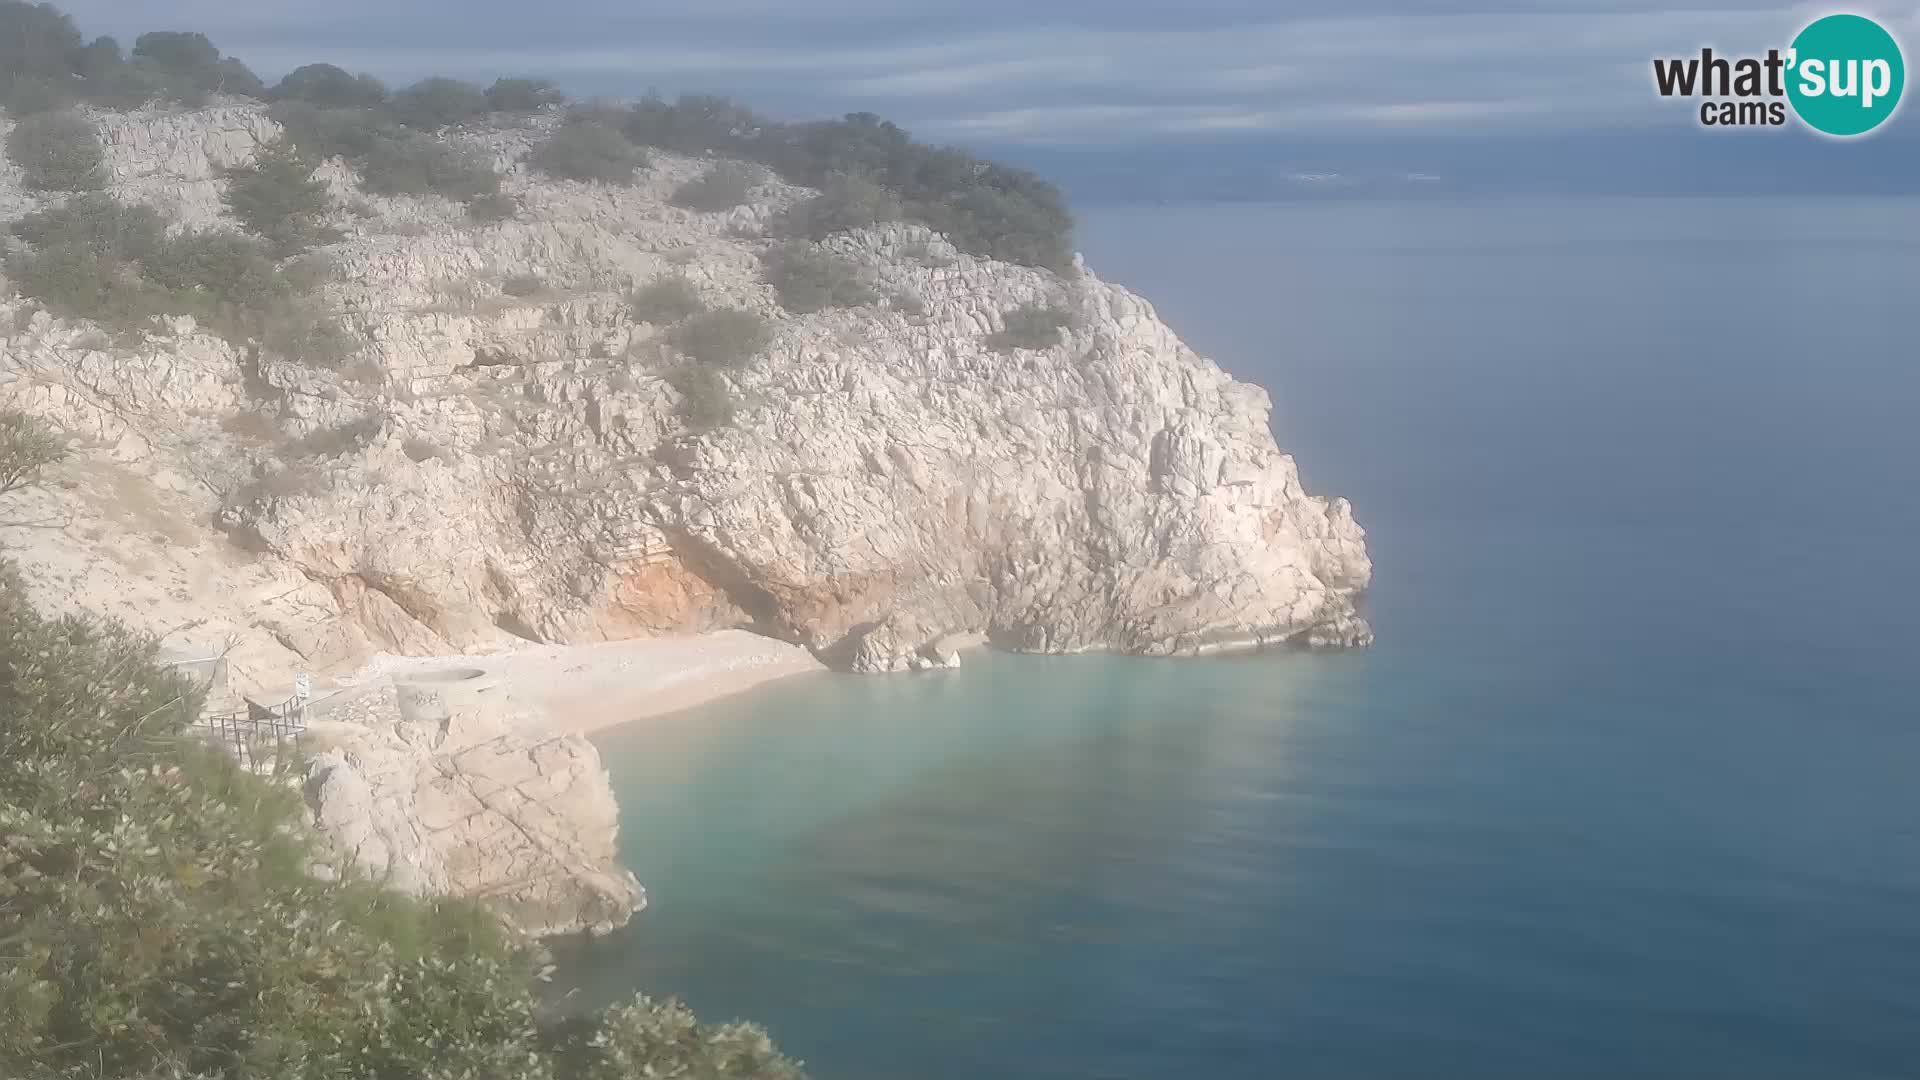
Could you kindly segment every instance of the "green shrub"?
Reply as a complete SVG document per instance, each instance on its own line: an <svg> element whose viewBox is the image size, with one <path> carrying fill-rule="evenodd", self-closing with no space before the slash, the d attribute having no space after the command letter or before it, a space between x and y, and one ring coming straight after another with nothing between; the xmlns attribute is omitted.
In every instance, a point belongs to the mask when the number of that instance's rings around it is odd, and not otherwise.
<svg viewBox="0 0 1920 1080"><path fill-rule="evenodd" d="M899 199L890 191L865 176L842 174L831 177L819 194L797 203L782 215L775 228L783 235L819 240L836 233L852 231L900 219L904 212Z"/></svg>
<svg viewBox="0 0 1920 1080"><path fill-rule="evenodd" d="M162 31L142 34L135 42L128 64L142 73L145 81L156 84L162 96L189 106L200 106L212 93L262 98L266 93L264 85L244 64L231 57L224 57L203 33Z"/></svg>
<svg viewBox="0 0 1920 1080"><path fill-rule="evenodd" d="M71 81L71 66L67 60L82 51L82 36L70 18L50 4L33 4L9 0L0 4L0 103L16 116L32 110L20 109L20 95L42 94L47 87L63 85Z"/></svg>
<svg viewBox="0 0 1920 1080"><path fill-rule="evenodd" d="M697 364L714 367L736 368L744 366L771 344L772 332L765 319L751 312L735 309L723 309L695 314L680 322L672 332L671 341L675 348Z"/></svg>
<svg viewBox="0 0 1920 1080"><path fill-rule="evenodd" d="M679 274L665 274L636 289L630 298L630 313L633 320L660 325L672 324L706 309L696 288L691 281Z"/></svg>
<svg viewBox="0 0 1920 1080"><path fill-rule="evenodd" d="M283 127L285 138L295 144L302 152L321 159L337 156L353 160L364 159L382 140L402 138L406 134L382 113L366 108L325 106L302 100L288 100L275 103L269 110L269 116Z"/></svg>
<svg viewBox="0 0 1920 1080"><path fill-rule="evenodd" d="M30 246L12 253L6 271L22 294L40 301L56 315L96 319L112 326L130 327L165 309L159 291L142 277L142 265L165 244L164 221L150 207L122 205L105 194L88 194L26 216L11 227Z"/></svg>
<svg viewBox="0 0 1920 1080"><path fill-rule="evenodd" d="M695 428L708 429L726 426L733 418L735 407L732 388L724 374L716 368L689 364L675 371L668 379L681 396L679 411L682 418Z"/></svg>
<svg viewBox="0 0 1920 1080"><path fill-rule="evenodd" d="M76 112L63 110L36 114L20 119L8 134L6 148L9 159L23 170L26 187L34 190L79 192L100 190L105 184L104 155L92 123Z"/></svg>
<svg viewBox="0 0 1920 1080"><path fill-rule="evenodd" d="M684 95L670 105L652 96L630 108L623 126L627 136L635 143L690 155L709 153L732 157L745 156L731 152L752 145L762 132L765 125L751 111L723 97L708 95Z"/></svg>
<svg viewBox="0 0 1920 1080"><path fill-rule="evenodd" d="M317 429L286 443L283 448L285 455L290 459L324 458L331 459L363 450L378 436L382 425L381 420L374 416L366 416L330 427Z"/></svg>
<svg viewBox="0 0 1920 1080"><path fill-rule="evenodd" d="M67 453L66 442L42 419L14 410L0 410L0 497L36 485L43 470L63 459Z"/></svg>
<svg viewBox="0 0 1920 1080"><path fill-rule="evenodd" d="M739 162L723 161L712 165L700 176L681 185L672 195L671 202L676 206L702 212L719 212L733 209L746 203L749 199L752 188L760 181L752 167Z"/></svg>
<svg viewBox="0 0 1920 1080"><path fill-rule="evenodd" d="M0 101L15 119L36 113L53 111L68 108L74 104L76 97L69 80L53 80L17 72L0 85Z"/></svg>
<svg viewBox="0 0 1920 1080"><path fill-rule="evenodd" d="M498 112L537 112L547 107L563 104L566 98L550 80L522 78L499 78L485 92L484 96L489 109Z"/></svg>
<svg viewBox="0 0 1920 1080"><path fill-rule="evenodd" d="M362 184L368 191L383 195L415 195L436 194L459 201L470 201L499 195L501 181L489 155L475 146L445 142L432 136L415 134L402 139L378 138L361 162Z"/></svg>
<svg viewBox="0 0 1920 1080"><path fill-rule="evenodd" d="M339 1080L473 1076L541 1080L633 1080L641 1075L709 1080L800 1080L798 1067L778 1054L759 1030L745 1025L702 1026L679 1005L641 1000L566 1022L548 1022L536 1005L531 954L471 903L409 900L349 873L334 883L311 878L306 867L329 858L305 829L298 790L248 773L188 733L201 702L189 683L157 665L152 643L114 624L79 618L43 619L29 607L16 572L0 565L0 769L0 1017L0 1075L47 1078L201 1076ZM273 489L305 490L318 483L316 470L296 465L260 482L251 498Z"/></svg>
<svg viewBox="0 0 1920 1080"><path fill-rule="evenodd" d="M851 307L874 303L880 298L874 286L874 276L869 269L856 261L800 241L790 241L764 255L763 277L778 292L782 306L795 313L811 313L834 307Z"/></svg>
<svg viewBox="0 0 1920 1080"><path fill-rule="evenodd" d="M336 371L342 368L356 349L353 337L321 302L309 295L294 295L257 314L261 347L268 353L305 366Z"/></svg>
<svg viewBox="0 0 1920 1080"><path fill-rule="evenodd" d="M167 239L141 264L146 280L169 295L168 312L194 315L214 321L234 317L233 313L266 310L292 293L292 284L282 275L265 242L229 231L187 231ZM253 328L242 323L235 326L244 335Z"/></svg>
<svg viewBox="0 0 1920 1080"><path fill-rule="evenodd" d="M996 351L1007 352L1023 349L1039 350L1053 347L1059 343L1060 331L1073 323L1070 314L1058 307L1035 304L1028 304L1002 313L1003 328L986 338L988 346Z"/></svg>
<svg viewBox="0 0 1920 1080"><path fill-rule="evenodd" d="M339 238L339 233L324 224L332 206L326 184L313 176L316 163L284 138L258 147L249 163L226 170L228 185L224 197L225 205L247 229L268 241L278 255L287 256Z"/></svg>
<svg viewBox="0 0 1920 1080"><path fill-rule="evenodd" d="M535 296L545 289L545 281L536 275L514 275L503 280L501 288L508 297L523 298Z"/></svg>
<svg viewBox="0 0 1920 1080"><path fill-rule="evenodd" d="M441 77L430 77L396 92L391 99L392 114L401 125L418 130L433 131L479 119L488 112L489 107L486 95L480 87L463 81Z"/></svg>
<svg viewBox="0 0 1920 1080"><path fill-rule="evenodd" d="M528 157L529 165L542 173L560 179L626 186L633 182L635 170L646 164L645 155L616 129L596 122L578 120L567 122L532 149Z"/></svg>
<svg viewBox="0 0 1920 1080"><path fill-rule="evenodd" d="M259 341L267 350L334 367L346 353L345 337L312 292L321 273L298 261L281 267L274 262L272 250L261 240L223 230L187 231L168 237L161 217L149 207L124 205L104 194L88 194L27 216L12 227L27 246L10 257L7 270L21 292L63 316L92 319L121 329L139 329L158 315L193 315L213 331L238 342Z"/></svg>
<svg viewBox="0 0 1920 1080"><path fill-rule="evenodd" d="M366 74L356 76L334 65L319 63L302 66L289 73L272 90L269 96L276 101L300 101L324 108L335 109L347 108L356 109L374 108L385 104L387 97L386 87L378 80Z"/></svg>
<svg viewBox="0 0 1920 1080"><path fill-rule="evenodd" d="M407 438L403 445L403 452L413 461L417 463L437 459L444 460L448 455L437 444L417 436Z"/></svg>
<svg viewBox="0 0 1920 1080"><path fill-rule="evenodd" d="M517 215L520 208L516 200L503 193L498 192L491 194L478 196L467 201L467 210L469 219L478 224L490 224L512 219Z"/></svg>

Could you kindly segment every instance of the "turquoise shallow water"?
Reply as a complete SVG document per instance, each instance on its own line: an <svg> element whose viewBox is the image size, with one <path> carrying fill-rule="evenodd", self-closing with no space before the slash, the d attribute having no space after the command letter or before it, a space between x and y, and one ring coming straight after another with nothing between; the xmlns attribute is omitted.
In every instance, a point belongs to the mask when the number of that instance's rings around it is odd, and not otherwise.
<svg viewBox="0 0 1920 1080"><path fill-rule="evenodd" d="M1276 389L1276 427L1316 489L1352 495L1373 540L1378 647L1365 653L1178 660L970 655L963 671L910 678L807 677L599 738L622 798L626 860L649 886L655 906L625 932L562 955L567 978L585 1002L646 990L683 995L704 1013L758 1018L823 1078L1082 1078L1338 1076L1912 1077L1920 1062L1920 712L1914 704L1919 501L1907 473L1920 454L1907 293L1920 270L1920 212L1910 203L1592 201L1542 204L1159 209L1096 214L1085 231L1093 264L1149 294L1197 347Z"/></svg>

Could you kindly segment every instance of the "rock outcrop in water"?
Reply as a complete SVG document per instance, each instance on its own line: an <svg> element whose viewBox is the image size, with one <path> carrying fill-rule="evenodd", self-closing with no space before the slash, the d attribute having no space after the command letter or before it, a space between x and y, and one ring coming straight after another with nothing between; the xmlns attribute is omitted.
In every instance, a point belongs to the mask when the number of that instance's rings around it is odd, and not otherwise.
<svg viewBox="0 0 1920 1080"><path fill-rule="evenodd" d="M865 268L882 300L857 308L791 315L760 276L768 222L808 191L768 179L736 210L709 214L672 206L670 193L709 164L661 153L632 189L536 178L519 163L543 122L469 134L495 153L518 217L482 226L445 198L371 196L339 160L321 169L341 203L324 289L359 341L357 356L334 371L236 346L182 318L138 341L50 315L19 299L0 301L0 404L47 416L81 442L63 485L27 509L65 526L9 539L38 596L52 607L91 607L180 640L225 641L239 691L283 691L292 671L349 669L376 652L418 655L742 626L804 644L846 670L882 672L951 664L955 643L982 638L1007 649L1175 654L1270 644L1363 645L1371 634L1355 607L1371 569L1347 501L1309 495L1268 428L1268 396L1187 349L1145 301L1083 269L1068 275L974 258L923 227L891 224L831 238L825 246ZM323 758L314 782L327 808L323 822L368 865L438 888L476 891L449 848L415 858L437 820L473 834L478 857L612 897L611 827L559 857L504 841L485 815L518 822L572 798L604 817L598 766L572 756L539 776L572 778L527 802L503 813L473 783L500 778L415 740L375 750L383 735L344 758ZM114 193L196 227L221 224L221 172L278 131L259 106L98 115ZM708 306L761 313L776 331L759 359L724 376L735 413L717 428L688 422L666 328L633 317L632 289L666 274L685 276ZM997 351L989 341L1012 310L1037 303L1065 311L1070 325L1050 347ZM0 169L0 212L13 217L45 203ZM401 758L421 777L455 762L452 788L380 779ZM607 923L592 899L576 906L574 924ZM499 751L539 759L539 746Z"/></svg>

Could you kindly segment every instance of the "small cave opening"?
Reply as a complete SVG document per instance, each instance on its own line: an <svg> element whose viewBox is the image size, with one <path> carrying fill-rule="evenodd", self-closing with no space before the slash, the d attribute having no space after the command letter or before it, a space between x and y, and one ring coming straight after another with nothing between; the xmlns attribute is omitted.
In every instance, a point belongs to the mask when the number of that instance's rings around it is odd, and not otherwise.
<svg viewBox="0 0 1920 1080"><path fill-rule="evenodd" d="M536 644L546 644L544 637L515 613L508 611L495 612L493 623L499 629L519 639Z"/></svg>

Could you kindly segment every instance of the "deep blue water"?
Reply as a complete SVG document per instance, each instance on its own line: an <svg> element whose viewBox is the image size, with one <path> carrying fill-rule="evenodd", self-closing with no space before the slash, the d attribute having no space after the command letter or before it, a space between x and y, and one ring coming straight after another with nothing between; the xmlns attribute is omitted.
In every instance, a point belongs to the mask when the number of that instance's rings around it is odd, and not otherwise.
<svg viewBox="0 0 1920 1080"><path fill-rule="evenodd" d="M643 990L682 995L705 1014L758 1018L823 1080L1363 1077L1912 1077L1920 1074L1920 575L1913 558L1920 521L1920 394L1911 293L1920 276L1920 202L1587 200L1531 203L1162 208L1094 213L1082 229L1091 264L1149 296L1195 347L1274 390L1276 431L1315 490L1351 496L1372 538L1377 647L1364 653L1186 661L972 655L962 672L915 678L809 677L600 738L623 799L626 860L650 887L655 905L627 930L565 959L587 1001Z"/></svg>

